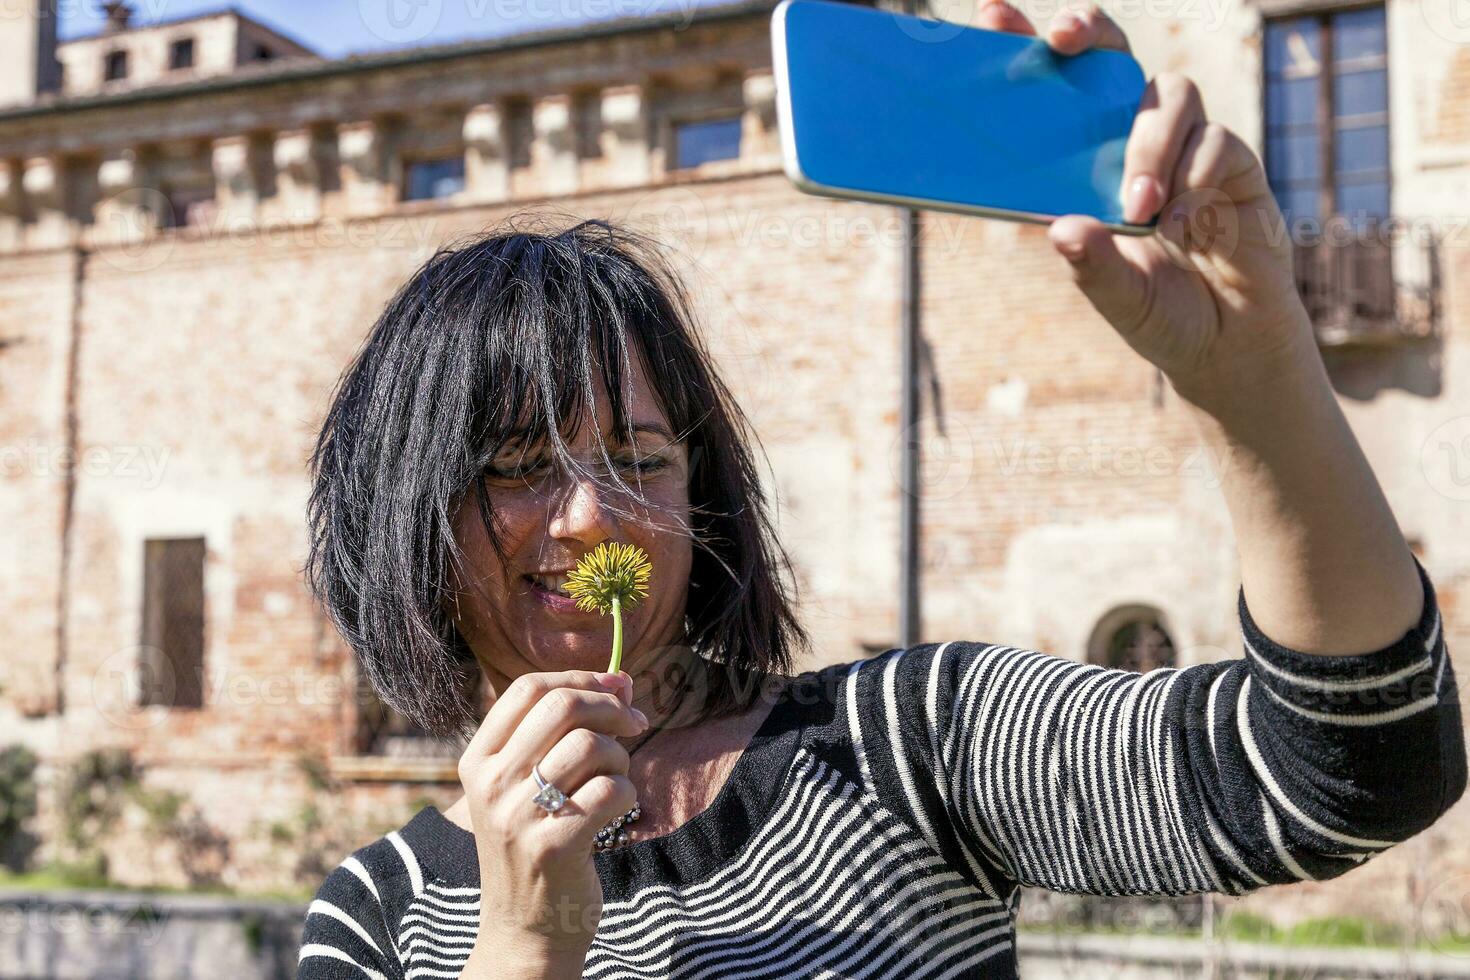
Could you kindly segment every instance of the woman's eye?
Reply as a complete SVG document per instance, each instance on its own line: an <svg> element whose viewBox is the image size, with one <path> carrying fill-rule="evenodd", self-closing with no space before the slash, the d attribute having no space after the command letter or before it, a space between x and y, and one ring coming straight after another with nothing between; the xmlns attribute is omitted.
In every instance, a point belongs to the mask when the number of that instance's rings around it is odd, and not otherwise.
<svg viewBox="0 0 1470 980"><path fill-rule="evenodd" d="M667 461L661 457L650 456L646 457L627 459L621 461L625 467L634 468L640 473L649 473L657 471L667 465Z"/></svg>
<svg viewBox="0 0 1470 980"><path fill-rule="evenodd" d="M542 462L527 464L509 464L501 465L493 464L486 467L486 473L494 477L510 480L534 478L542 476L550 469L549 464Z"/></svg>
<svg viewBox="0 0 1470 980"><path fill-rule="evenodd" d="M485 468L485 473L490 477L503 480L523 480L540 479L549 473L552 467L550 463L543 461L536 462L510 462L503 464L491 464ZM617 461L620 468L634 471L641 475L646 475L657 471L669 465L666 459L656 456L623 458Z"/></svg>

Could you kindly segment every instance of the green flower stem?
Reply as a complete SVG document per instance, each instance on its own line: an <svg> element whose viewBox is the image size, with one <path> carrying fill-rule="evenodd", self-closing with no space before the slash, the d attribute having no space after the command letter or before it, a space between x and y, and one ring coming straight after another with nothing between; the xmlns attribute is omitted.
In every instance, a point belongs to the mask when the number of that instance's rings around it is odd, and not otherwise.
<svg viewBox="0 0 1470 980"><path fill-rule="evenodd" d="M631 608L648 596L647 588L652 566L647 555L636 546L624 543L602 542L578 562L576 568L568 575L566 589L568 594L576 599L578 608L612 616L614 625L612 651L609 672L614 674L620 670L622 654L622 634L621 609L625 605Z"/></svg>
<svg viewBox="0 0 1470 980"><path fill-rule="evenodd" d="M618 596L614 595L611 600L611 612L613 619L612 653L608 673L617 673L620 669L622 653L622 627L620 605L620 600Z"/></svg>

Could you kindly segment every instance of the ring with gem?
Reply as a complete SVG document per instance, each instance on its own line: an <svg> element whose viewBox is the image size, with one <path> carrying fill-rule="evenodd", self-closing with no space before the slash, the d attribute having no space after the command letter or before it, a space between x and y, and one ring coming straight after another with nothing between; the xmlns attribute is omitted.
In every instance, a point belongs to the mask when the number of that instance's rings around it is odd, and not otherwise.
<svg viewBox="0 0 1470 980"><path fill-rule="evenodd" d="M536 764L532 766L531 774L538 787L538 791L531 800L539 807L548 812L555 812L565 805L567 798L563 792L542 777Z"/></svg>

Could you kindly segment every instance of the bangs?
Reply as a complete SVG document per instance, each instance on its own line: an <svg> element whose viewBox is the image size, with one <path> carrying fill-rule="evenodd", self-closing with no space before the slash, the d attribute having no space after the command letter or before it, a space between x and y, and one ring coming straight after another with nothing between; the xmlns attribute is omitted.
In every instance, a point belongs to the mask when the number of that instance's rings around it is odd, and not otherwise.
<svg viewBox="0 0 1470 980"><path fill-rule="evenodd" d="M642 347L658 334L657 324L672 314L662 307L659 287L646 273L617 252L561 247L553 240L531 238L518 242L501 276L483 275L465 285L476 294L495 298L481 323L482 378L500 379L498 385L476 385L469 394L471 416L485 421L470 437L480 450L480 469L509 448L531 451L549 450L563 468L580 469L567 448L591 413L598 382L606 392L615 446L635 443L635 429L627 396L633 387L633 358L639 358L677 442L685 439L692 424L688 400L676 378L665 384L652 367L666 360ZM606 465L602 471L614 474L614 485L638 498L639 492L616 475L617 467ZM600 430L592 434L605 464L611 464L608 446Z"/></svg>
<svg viewBox="0 0 1470 980"><path fill-rule="evenodd" d="M787 671L808 637L795 617L789 558L776 540L751 445L755 437L696 331L688 298L654 241L605 221L591 219L553 233L512 227L441 247L392 297L338 383L311 458L307 582L383 702L435 736L469 738L480 715L463 693L462 671L478 664L448 613L451 573L465 559L454 533L454 515L470 492L488 538L503 564L506 554L484 478L486 467L505 451L548 451L558 468L610 482L609 506L623 520L648 520L620 503L646 501L640 486L626 483L608 450L637 441L630 401L636 364L641 366L675 437L688 454L689 535L694 550L684 622L687 642L706 660L729 668L711 672L706 714L712 718L750 706L769 672ZM589 475L568 448L596 402L599 383L607 395L611 439L593 433L602 465Z"/></svg>

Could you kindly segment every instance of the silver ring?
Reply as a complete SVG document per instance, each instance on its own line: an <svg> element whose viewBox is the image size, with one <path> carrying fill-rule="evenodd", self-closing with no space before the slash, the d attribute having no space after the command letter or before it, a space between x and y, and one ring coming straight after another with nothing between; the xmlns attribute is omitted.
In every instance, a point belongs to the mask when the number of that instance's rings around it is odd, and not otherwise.
<svg viewBox="0 0 1470 980"><path fill-rule="evenodd" d="M555 812L565 805L567 798L565 794L552 784L545 780L539 772L538 765L533 765L531 774L538 787L538 791L531 800L542 809L548 812Z"/></svg>

